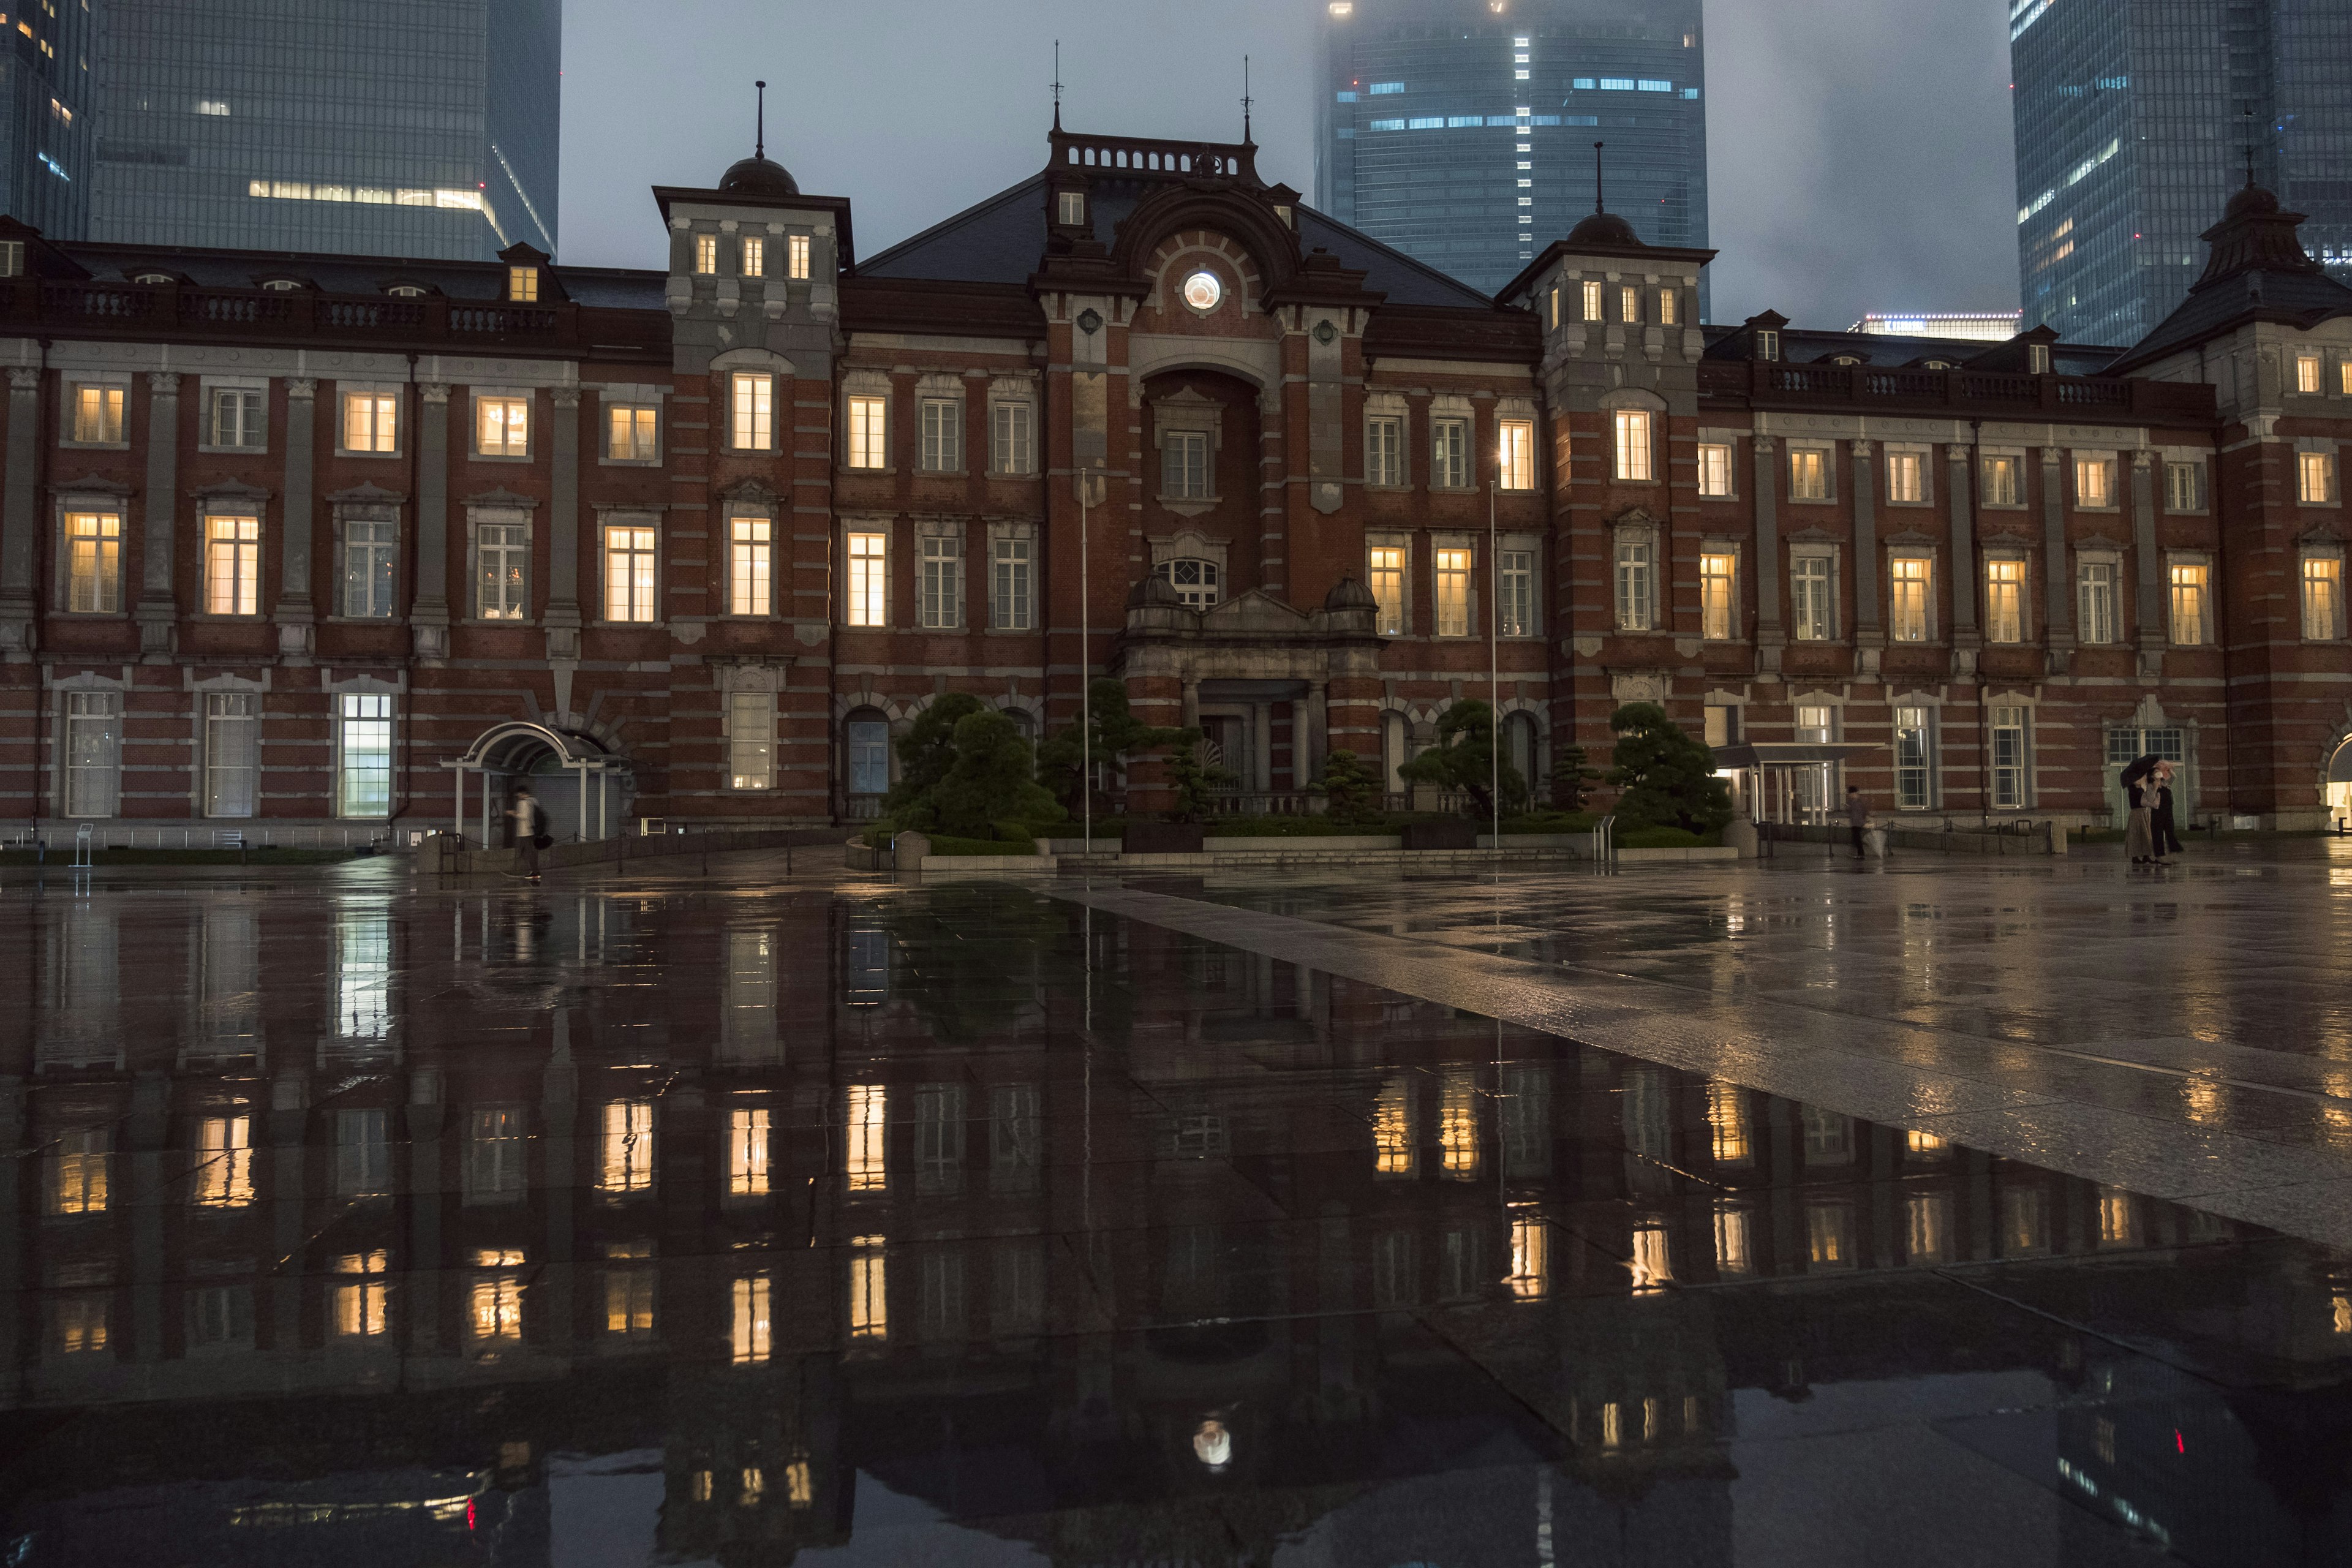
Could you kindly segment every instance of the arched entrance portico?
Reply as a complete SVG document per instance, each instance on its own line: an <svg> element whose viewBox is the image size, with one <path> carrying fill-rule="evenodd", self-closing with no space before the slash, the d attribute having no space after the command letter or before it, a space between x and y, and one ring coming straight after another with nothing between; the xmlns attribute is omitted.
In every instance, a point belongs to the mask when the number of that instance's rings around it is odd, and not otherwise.
<svg viewBox="0 0 2352 1568"><path fill-rule="evenodd" d="M2323 786L2329 824L2352 816L2352 735L2348 735L2338 742L2330 760Z"/></svg>
<svg viewBox="0 0 2352 1568"><path fill-rule="evenodd" d="M559 843L604 838L618 832L635 793L630 763L593 737L530 721L510 720L486 730L461 756L446 763L456 773L455 830L465 842L478 848L506 846L505 815L511 805L515 783L527 779L548 819L548 832ZM467 773L479 774L479 789L469 801Z"/></svg>

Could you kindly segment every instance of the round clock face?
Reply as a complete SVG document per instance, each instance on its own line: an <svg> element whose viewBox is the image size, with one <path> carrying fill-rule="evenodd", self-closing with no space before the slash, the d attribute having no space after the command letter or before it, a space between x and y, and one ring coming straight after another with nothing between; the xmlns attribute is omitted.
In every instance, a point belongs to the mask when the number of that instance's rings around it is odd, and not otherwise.
<svg viewBox="0 0 2352 1568"><path fill-rule="evenodd" d="M1187 304L1194 310L1204 313L1214 310L1223 300L1223 285L1215 273L1204 269L1187 277L1182 288L1182 295Z"/></svg>

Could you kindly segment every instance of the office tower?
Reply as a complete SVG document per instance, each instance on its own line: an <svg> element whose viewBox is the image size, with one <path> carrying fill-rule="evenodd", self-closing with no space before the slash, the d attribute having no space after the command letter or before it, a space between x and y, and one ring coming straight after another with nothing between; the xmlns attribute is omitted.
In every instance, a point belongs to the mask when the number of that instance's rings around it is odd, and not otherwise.
<svg viewBox="0 0 2352 1568"><path fill-rule="evenodd" d="M2049 324L2071 341L2131 344L2156 327L2182 299L2206 262L2200 235L2248 174L2305 216L2303 241L2335 278L2352 282L2352 20L2340 4L2273 0L2011 0L2011 24L2022 304L2028 324Z"/></svg>
<svg viewBox="0 0 2352 1568"><path fill-rule="evenodd" d="M64 238L86 236L90 190L93 84L90 11L85 0L26 0L19 6L0 6L0 211Z"/></svg>
<svg viewBox="0 0 2352 1568"><path fill-rule="evenodd" d="M1329 215L1486 291L1498 288L1595 206L1595 142L1605 142L1606 203L1652 245L1704 248L1708 239L1701 4L1689 0L1328 0L1324 19L1327 78L1318 110L1317 205Z"/></svg>
<svg viewBox="0 0 2352 1568"><path fill-rule="evenodd" d="M105 0L99 51L97 185L88 234L101 242L486 260L515 242L555 250L562 0Z"/></svg>

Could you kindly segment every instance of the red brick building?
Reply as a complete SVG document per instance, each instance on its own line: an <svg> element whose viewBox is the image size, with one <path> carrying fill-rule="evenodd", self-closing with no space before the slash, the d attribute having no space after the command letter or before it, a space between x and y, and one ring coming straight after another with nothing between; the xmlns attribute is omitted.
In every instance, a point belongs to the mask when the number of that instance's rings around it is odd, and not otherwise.
<svg viewBox="0 0 2352 1568"><path fill-rule="evenodd" d="M856 255L848 200L808 195L773 162L747 158L711 188L656 191L671 252L665 273L566 268L520 247L499 266L52 244L18 225L0 236L0 344L11 386L0 513L0 817L210 826L341 821L490 830L515 777L536 773L562 834L614 832L626 818L810 823L869 814L889 777L889 738L941 691L974 691L1039 735L1072 719L1084 668L1122 679L1145 717L1206 728L1251 805L1293 805L1334 748L1381 757L1391 776L1453 700L1497 689L1514 757L1542 786L1571 740L1605 763L1613 707L1648 697L1715 742L1819 741L1869 747L1844 769L1883 811L2102 819L2116 760L2153 749L2180 756L2189 811L2313 825L2352 783L2352 643L2347 643L2338 443L2352 422L2352 292L2322 276L2266 192L2244 192L2215 230L2207 279L2150 341L2119 355L2028 334L2000 346L1799 331L1769 313L1733 327L1696 321L1696 281L1712 253L1648 248L1606 214L1586 220L1492 300L1318 215L1255 174L1255 148L1079 135L1055 130L1041 174L872 258ZM1834 791L1827 773L1796 776L1783 808ZM1129 778L1139 810L1161 801L1148 763Z"/></svg>

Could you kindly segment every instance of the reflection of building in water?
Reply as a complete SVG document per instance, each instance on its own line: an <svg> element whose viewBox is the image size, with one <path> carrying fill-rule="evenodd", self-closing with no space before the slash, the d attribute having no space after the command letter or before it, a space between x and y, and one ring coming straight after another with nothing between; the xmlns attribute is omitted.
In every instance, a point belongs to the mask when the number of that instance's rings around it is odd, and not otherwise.
<svg viewBox="0 0 2352 1568"><path fill-rule="evenodd" d="M2110 1308L2181 1300L2246 1321L2277 1305L2270 1354L2316 1365L2352 1329L2352 1286L2283 1264L2253 1280L2220 1221L1909 1134L1522 1032L1150 928L1100 921L1087 984L1072 911L943 894L924 907L772 900L747 911L583 898L519 946L505 906L466 903L417 921L383 908L325 922L263 902L40 906L35 1027L8 1037L0 1100L24 1158L0 1162L0 1275L34 1287L0 1330L16 1403L83 1415L74 1441L16 1467L16 1512L58 1549L105 1554L127 1498L220 1561L291 1561L306 1552L486 1563L480 1523L543 1542L550 1453L635 1454L659 1474L658 1546L677 1557L769 1563L853 1533L854 1472L965 1520L996 1520L1061 1563L1108 1561L1143 1540L1210 1562L1286 1535L1324 1543L1334 1560L1507 1560L1545 1520L1557 1539L1622 1538L1634 1559L1728 1564L1733 1391L1895 1378L1988 1359L2076 1386L2098 1369L2064 1329L2030 1328L1933 1271L1992 1259L2097 1256ZM2187 1540L2202 1510L2242 1503L2272 1415L2204 1402L2180 1429L2219 1457L2202 1494L2158 1484L2169 1428L2122 1390L2059 1433L2070 1472ZM143 963L103 1045L61 1022L89 994L74 942ZM385 1046L362 1071L336 1053L373 1032ZM2282 1502L2264 1539L2313 1539Z"/></svg>

